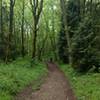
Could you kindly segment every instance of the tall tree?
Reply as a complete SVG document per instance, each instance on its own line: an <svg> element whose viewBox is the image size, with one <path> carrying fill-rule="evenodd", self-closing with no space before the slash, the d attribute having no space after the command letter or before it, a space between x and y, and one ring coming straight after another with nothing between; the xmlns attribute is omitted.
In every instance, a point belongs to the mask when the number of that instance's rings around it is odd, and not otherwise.
<svg viewBox="0 0 100 100"><path fill-rule="evenodd" d="M65 31L66 37L68 46L68 50L69 58L69 63L72 64L72 55L71 57L72 53L71 55L72 51L71 44L70 36L68 32L68 28L67 17L66 8L66 4L65 0L60 0L61 8L63 19L64 20L63 23L64 21Z"/></svg>
<svg viewBox="0 0 100 100"><path fill-rule="evenodd" d="M12 44L13 42L12 41L13 37L12 39L13 33L13 24L14 14L14 10L15 0L10 0L10 6L9 19L9 31L7 40L8 42L6 52L6 57L5 61L8 62L9 59L12 58Z"/></svg>
<svg viewBox="0 0 100 100"><path fill-rule="evenodd" d="M25 56L25 52L24 41L24 20L25 18L24 17L25 13L24 15L25 11L25 0L23 0L22 3L23 7L22 5L22 20L21 31L22 37L21 35L22 39L22 47L21 51L23 58Z"/></svg>
<svg viewBox="0 0 100 100"><path fill-rule="evenodd" d="M68 52L67 47L68 49L67 42L65 31L64 23L62 17L63 19L63 15L61 18L61 26L59 34L58 43L58 50L59 60L63 62L64 63L69 63L68 56Z"/></svg>
<svg viewBox="0 0 100 100"><path fill-rule="evenodd" d="M1 14L0 19L0 32L2 37L3 33L3 20L2 7L2 0L1 0L0 5L1 9L0 7L1 11L1 13L0 16Z"/></svg>
<svg viewBox="0 0 100 100"><path fill-rule="evenodd" d="M95 22L98 17L97 18L96 14L92 14L94 13L93 10L95 7L94 5L96 5L96 3L95 1L93 5L93 3L92 0L85 2L85 14L84 12L83 17L81 17L82 19L77 29L76 28L76 32L73 38L73 45L72 43L73 51L73 57L74 55L73 63L73 67L79 71L85 72L92 68L94 65L96 68L96 70L97 72L100 66L99 63L100 63L99 60L100 62L99 52L100 54L99 49L99 45L98 47L97 42L99 43L100 41L97 39L100 38L99 34L98 36L98 31L96 31L95 26L97 22L95 24ZM100 18L100 15L99 16ZM98 21L99 23L99 20Z"/></svg>
<svg viewBox="0 0 100 100"><path fill-rule="evenodd" d="M2 0L0 2L0 10L1 8L0 12L1 10L0 17L0 45L1 43L0 48L0 56L4 55L3 54L3 50L4 52L3 48L4 50L3 45L3 34L4 36L3 31L3 12L2 14L3 10L3 4L2 6L3 2Z"/></svg>
<svg viewBox="0 0 100 100"><path fill-rule="evenodd" d="M33 37L33 46L32 50L33 48L32 53L32 58L35 58L36 51L36 47L37 35L38 27L40 16L42 12L43 6L43 0L38 1L40 0L30 0L30 4L31 4L32 11L34 22L34 26L33 30L34 28Z"/></svg>

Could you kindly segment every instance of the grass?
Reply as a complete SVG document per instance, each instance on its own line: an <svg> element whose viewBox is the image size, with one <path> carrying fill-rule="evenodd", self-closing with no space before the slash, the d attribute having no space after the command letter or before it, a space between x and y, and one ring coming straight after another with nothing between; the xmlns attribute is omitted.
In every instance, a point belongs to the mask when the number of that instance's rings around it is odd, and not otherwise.
<svg viewBox="0 0 100 100"><path fill-rule="evenodd" d="M25 59L21 59L21 58L15 61L10 64L7 65L3 63L0 63L0 100L13 100L13 96L17 94L15 93L17 93L34 80L35 82L33 86L35 89L39 87L36 85L37 83L36 79L37 81L38 79L38 83L41 78L42 77L47 74L47 70L45 66L41 63L36 64L32 67L30 66L31 64L30 65L30 60L26 58Z"/></svg>
<svg viewBox="0 0 100 100"><path fill-rule="evenodd" d="M68 65L61 65L61 68L65 74L69 79L75 93L78 99L79 100L100 100L100 74L96 73L88 73L84 75L82 75L75 73L73 69Z"/></svg>

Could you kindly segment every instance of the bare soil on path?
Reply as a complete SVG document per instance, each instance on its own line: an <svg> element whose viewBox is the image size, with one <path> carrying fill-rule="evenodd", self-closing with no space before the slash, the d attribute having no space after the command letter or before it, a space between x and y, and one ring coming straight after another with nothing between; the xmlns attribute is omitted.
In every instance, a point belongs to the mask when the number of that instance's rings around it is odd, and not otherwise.
<svg viewBox="0 0 100 100"><path fill-rule="evenodd" d="M48 76L45 80L44 84L42 84L39 90L34 92L32 90L32 85L31 85L27 87L15 97L15 100L76 100L76 98L73 92L68 80L64 75L62 71L60 71L56 64L50 63L47 64L48 66L49 73Z"/></svg>

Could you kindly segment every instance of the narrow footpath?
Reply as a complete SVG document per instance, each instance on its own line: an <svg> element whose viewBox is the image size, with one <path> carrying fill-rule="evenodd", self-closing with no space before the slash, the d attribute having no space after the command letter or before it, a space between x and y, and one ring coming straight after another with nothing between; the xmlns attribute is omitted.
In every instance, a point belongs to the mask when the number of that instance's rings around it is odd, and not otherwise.
<svg viewBox="0 0 100 100"><path fill-rule="evenodd" d="M64 76L63 72L60 71L56 64L50 63L47 64L48 66L49 73L48 76L45 80L44 84L42 84L42 85L38 91L34 92L32 90L31 86L28 87L16 96L15 100L76 100L75 96L69 83L68 79Z"/></svg>

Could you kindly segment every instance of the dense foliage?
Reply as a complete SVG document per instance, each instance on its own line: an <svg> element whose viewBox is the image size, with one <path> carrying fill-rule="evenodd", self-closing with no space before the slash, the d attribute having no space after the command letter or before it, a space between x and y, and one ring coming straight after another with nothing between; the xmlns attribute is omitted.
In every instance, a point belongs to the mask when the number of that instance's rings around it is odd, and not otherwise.
<svg viewBox="0 0 100 100"><path fill-rule="evenodd" d="M64 64L60 66L61 70L65 73L66 77L68 77L70 80L71 85L73 86L74 92L77 97L77 100L99 100L100 98L100 85L99 87L100 81L100 74L96 73L93 73L93 70L92 70L88 73L84 75L82 74L76 73L71 66L67 65L64 65Z"/></svg>
<svg viewBox="0 0 100 100"><path fill-rule="evenodd" d="M71 62L73 67L78 71L85 72L94 67L95 67L95 71L99 72L100 62L100 49L98 43L100 42L99 40L100 36L97 34L100 33L99 26L97 25L100 25L99 19L97 19L99 15L100 18L99 12L97 11L100 11L99 1L97 2L89 1L85 1L85 3L83 3L79 0L73 1L75 0L69 0L66 4L67 7L65 8L67 11L66 17L67 21L67 28L68 28L65 34L69 34L69 38L69 40L66 40L67 43L71 41L70 46L70 47L67 47L62 44L63 48L64 46L66 50L64 51L67 53L66 57L68 55L67 51L68 48L72 49L71 50L70 54L72 58L72 60ZM59 36L62 38L63 38L63 32L62 30L62 35ZM61 45L59 49L60 51L61 47ZM64 41L62 40L60 39L60 41ZM68 36L68 35L64 35L67 36ZM63 60L62 57L61 59ZM96 12L98 13L95 13ZM63 57L63 54L62 55Z"/></svg>
<svg viewBox="0 0 100 100"><path fill-rule="evenodd" d="M25 0L19 1L21 0L0 0L0 58L6 62L6 63L15 59L20 56L24 57L26 55L30 56L34 59L35 58L39 58L37 59L42 60L42 57L52 56L53 57L56 59L57 59L57 45L56 47L57 41L57 35L59 30L60 24L60 11L58 2L56 1L50 0L52 1L39 0L37 9L38 8L34 14L34 10L33 5L34 0L33 1L31 0L29 1ZM36 19L34 18L37 17ZM37 15L34 15L35 14Z"/></svg>
<svg viewBox="0 0 100 100"><path fill-rule="evenodd" d="M31 66L30 63L30 59L24 58L25 59L20 58L18 59L12 63L7 65L3 63L0 64L0 100L13 100L13 96L14 96L20 91L28 85L33 81L34 81L34 88L32 89L36 89L38 88L37 84L40 84L41 78L42 77L46 76L47 72L47 70L45 66L41 63L36 64L32 67L29 66Z"/></svg>
<svg viewBox="0 0 100 100"><path fill-rule="evenodd" d="M69 63L68 56L68 52L67 48L68 48L67 44L66 35L65 33L63 20L60 21L62 21L61 28L59 35L58 44L58 51L59 59L64 63Z"/></svg>
<svg viewBox="0 0 100 100"><path fill-rule="evenodd" d="M100 0L0 0L0 100L9 100L12 94L16 94L21 89L29 83L32 79L34 80L40 78L42 74L46 73L46 70L44 66L40 64L39 65L35 63L37 60L45 62L52 60L65 63L70 64L69 68L64 66L64 71L70 71L71 66L74 70L72 74L74 79L75 72L88 72L92 70L96 72L100 72ZM99 74L94 74L89 76L77 77L78 81L77 81L75 76L74 82L74 86L78 87L77 90L80 96L81 92L85 92L91 96L92 93L96 99L99 94L97 87L93 90L93 86L91 82L95 83L94 80L99 81ZM83 89L84 84L86 89L90 85L91 87L90 91ZM24 60L26 56L32 59ZM17 61L16 61L19 57L24 58ZM87 84L83 83L84 79L86 79L85 82L90 84ZM79 87L77 86L82 84L79 82L83 82L82 86ZM85 91L80 91L79 88L81 88ZM33 86L34 89L38 86ZM40 86L40 83L36 84ZM98 86L100 84L96 83Z"/></svg>

